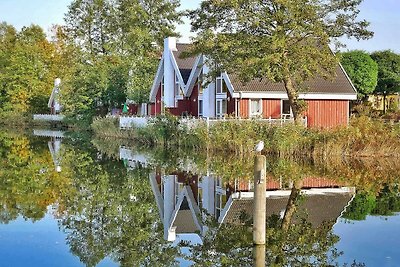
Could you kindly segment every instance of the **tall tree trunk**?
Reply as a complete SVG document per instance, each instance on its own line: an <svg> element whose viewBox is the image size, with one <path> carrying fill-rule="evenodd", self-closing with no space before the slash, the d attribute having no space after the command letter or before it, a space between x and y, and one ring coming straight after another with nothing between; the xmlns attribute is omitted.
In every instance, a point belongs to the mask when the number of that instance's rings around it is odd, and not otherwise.
<svg viewBox="0 0 400 267"><path fill-rule="evenodd" d="M296 201L297 201L300 194L302 183L302 179L297 179L293 184L293 186L288 201L285 211L281 226L282 231L286 233L289 229L292 221L292 218L296 210ZM275 264L279 266L283 265L284 260L282 257L282 255L278 255L275 259ZM284 241L281 245L282 252L284 249Z"/></svg>
<svg viewBox="0 0 400 267"><path fill-rule="evenodd" d="M289 197L284 216L282 221L282 225L281 226L282 230L286 232L289 228L292 220L293 215L296 210L296 202L300 194L302 184L302 180L298 178L293 184L293 185L290 196Z"/></svg>
<svg viewBox="0 0 400 267"><path fill-rule="evenodd" d="M296 124L301 124L302 120L301 121L302 118L300 112L298 100L298 94L295 88L292 80L290 77L286 77L284 80L284 85L287 93L290 106L291 107L295 123Z"/></svg>

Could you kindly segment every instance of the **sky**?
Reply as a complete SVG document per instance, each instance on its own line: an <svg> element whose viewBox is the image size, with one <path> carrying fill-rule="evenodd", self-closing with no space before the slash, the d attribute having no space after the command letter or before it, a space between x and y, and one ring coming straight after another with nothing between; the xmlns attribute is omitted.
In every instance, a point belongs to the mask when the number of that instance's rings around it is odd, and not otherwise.
<svg viewBox="0 0 400 267"><path fill-rule="evenodd" d="M375 34L373 38L365 41L361 41L341 39L347 46L345 50L359 49L371 52L373 51L390 49L396 52L400 53L400 20L399 16L400 4L400 0L364 0L360 7L360 17L372 22L370 28ZM53 24L63 24L63 18L68 9L68 6L71 0L0 0L0 21L5 21L19 29L24 26L28 26L33 23L39 25L47 31L48 31ZM181 42L189 42L190 30L189 22L186 18L183 25L179 25L177 29L183 37L179 38ZM181 9L192 9L198 7L201 0L181 0Z"/></svg>

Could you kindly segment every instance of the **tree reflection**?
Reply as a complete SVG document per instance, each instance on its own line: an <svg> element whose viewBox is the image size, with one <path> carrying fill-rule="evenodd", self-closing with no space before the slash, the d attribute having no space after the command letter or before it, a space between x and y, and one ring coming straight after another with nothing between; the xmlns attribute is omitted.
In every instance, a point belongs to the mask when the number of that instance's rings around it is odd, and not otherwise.
<svg viewBox="0 0 400 267"><path fill-rule="evenodd" d="M336 250L335 245L340 239L331 230L346 202L342 204L340 209L331 219L319 222L312 218L314 211L308 209L307 198L312 196L298 194L300 183L295 181L291 196L286 199L286 207L283 217L278 212L267 217L267 223L265 253L265 266L330 266L335 263L341 253ZM228 220L220 225L215 221L209 218L207 225L209 230L203 238L203 244L189 245L191 249L191 255L187 257L194 262L194 266L252 266L256 264L260 267L260 258L254 259L257 248L252 245L252 216L246 210L242 210L242 216L236 216L239 220ZM267 200L267 209L273 209L275 199ZM189 244L181 244L187 246Z"/></svg>
<svg viewBox="0 0 400 267"><path fill-rule="evenodd" d="M172 248L170 244L163 240L162 231L162 225L159 219L148 177L148 169L140 168L127 172L122 163L104 159L93 150L82 150L67 146L63 159L64 169L68 176L73 177L73 186L76 190L74 194L65 195L62 200L65 209L59 214L61 227L67 234L67 242L70 246L73 253L79 257L82 262L89 266L94 266L107 256L124 266L171 266L176 264L177 248Z"/></svg>
<svg viewBox="0 0 400 267"><path fill-rule="evenodd" d="M27 220L37 221L44 217L48 206L56 203L60 195L68 193L69 189L70 180L64 178L54 171L53 162L46 146L41 146L36 143L32 144L35 140L19 133L7 132L0 132L0 139L0 223L8 223L16 219L20 216Z"/></svg>

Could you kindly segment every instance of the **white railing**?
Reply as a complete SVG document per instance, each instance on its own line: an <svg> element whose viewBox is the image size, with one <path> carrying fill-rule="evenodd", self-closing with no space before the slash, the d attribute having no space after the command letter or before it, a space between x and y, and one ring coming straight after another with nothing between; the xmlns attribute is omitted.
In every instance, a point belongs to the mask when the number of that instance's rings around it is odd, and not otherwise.
<svg viewBox="0 0 400 267"><path fill-rule="evenodd" d="M63 138L64 136L64 131L45 130L36 129L34 129L33 132L34 135L37 136L48 137L52 137Z"/></svg>
<svg viewBox="0 0 400 267"><path fill-rule="evenodd" d="M119 123L120 129L128 129L134 127L143 127L147 126L149 118L147 117L138 117L124 116L120 116L119 119Z"/></svg>
<svg viewBox="0 0 400 267"><path fill-rule="evenodd" d="M202 124L202 123L206 123L207 129L216 124L231 121L250 121L252 120L267 123L271 125L283 125L289 123L294 123L294 118L289 116L283 116L277 119L267 118L248 118L244 119L238 118L224 118L226 117L220 118L181 118L180 121L182 125L186 125L189 129L193 129ZM128 129L134 127L146 127L151 117L140 117L120 116L119 119L119 123L120 129ZM307 117L301 119L304 126L307 126Z"/></svg>
<svg viewBox="0 0 400 267"><path fill-rule="evenodd" d="M207 124L207 128L217 123L221 123L231 121L248 121L255 120L253 121L263 122L267 123L271 125L283 125L289 123L294 123L294 118L289 116L281 116L283 117L274 119L270 117L268 118L248 118L244 119L240 118L204 118ZM302 118L302 124L307 127L308 124L307 117L303 117L305 118Z"/></svg>
<svg viewBox="0 0 400 267"><path fill-rule="evenodd" d="M61 121L63 120L65 116L63 115L44 114L34 114L33 117L34 120L51 121Z"/></svg>

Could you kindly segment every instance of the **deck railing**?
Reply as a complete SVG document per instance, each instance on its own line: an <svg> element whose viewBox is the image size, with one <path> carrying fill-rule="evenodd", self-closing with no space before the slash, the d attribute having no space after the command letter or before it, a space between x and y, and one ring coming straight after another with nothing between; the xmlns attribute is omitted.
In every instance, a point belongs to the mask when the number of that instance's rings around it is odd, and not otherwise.
<svg viewBox="0 0 400 267"><path fill-rule="evenodd" d="M196 128L197 126L203 124L201 123L206 123L208 129L209 128L218 123L222 123L230 121L250 121L252 120L267 123L271 125L283 125L289 123L294 123L294 118L289 116L283 116L280 118L252 118L246 119L225 117L221 118L193 118L195 117L185 118L186 117L181 118L180 122L185 125L190 129ZM151 117L146 117L124 116L120 116L119 119L119 125L121 129L128 129L134 127L143 127L147 125ZM304 117L302 120L303 125L307 127L307 117Z"/></svg>
<svg viewBox="0 0 400 267"><path fill-rule="evenodd" d="M208 128L214 124L229 121L248 121L255 120L253 121L263 122L267 123L271 125L282 125L290 123L294 123L294 118L290 116L283 116L280 118L270 118L272 117L266 118L248 118L244 119L240 118L205 118L207 125ZM308 122L307 117L303 117L305 118L302 118L302 123L306 128L308 124Z"/></svg>
<svg viewBox="0 0 400 267"><path fill-rule="evenodd" d="M34 114L33 117L34 120L51 121L62 121L64 119L64 115L45 114Z"/></svg>

